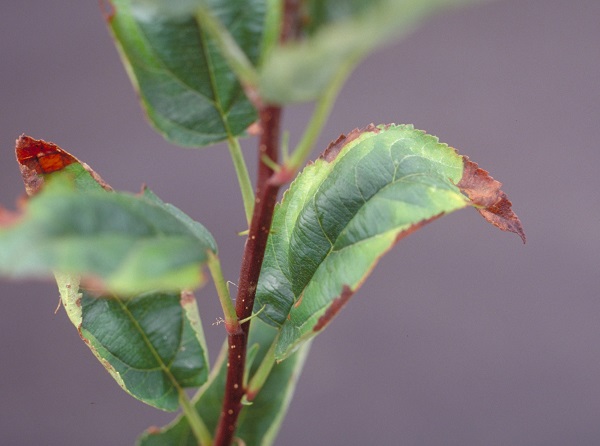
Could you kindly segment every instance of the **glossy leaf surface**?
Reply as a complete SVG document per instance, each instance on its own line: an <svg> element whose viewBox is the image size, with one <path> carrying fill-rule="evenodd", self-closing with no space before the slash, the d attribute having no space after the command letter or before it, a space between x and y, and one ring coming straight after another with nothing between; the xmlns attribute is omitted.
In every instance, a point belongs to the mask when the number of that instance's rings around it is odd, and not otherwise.
<svg viewBox="0 0 600 446"><path fill-rule="evenodd" d="M266 57L261 69L260 91L263 98L276 103L283 103L307 101L318 99L336 77L353 68L369 51L382 44L406 34L427 17L446 8L472 2L476 0L377 0L373 1L353 0L311 0L304 3L306 37L298 42L289 42L282 46L275 47Z"/></svg>
<svg viewBox="0 0 600 446"><path fill-rule="evenodd" d="M155 128L170 141L183 146L199 147L218 142L228 137L242 134L250 124L256 120L256 112L246 97L240 84L216 46L215 42L201 28L197 19L198 6L208 6L212 14L225 26L252 63L258 60L261 47L266 5L264 0L214 0L210 1L190 0L175 3L164 0L112 0L113 9L107 19L131 79L141 98L144 109Z"/></svg>
<svg viewBox="0 0 600 446"><path fill-rule="evenodd" d="M77 279L65 274L57 274L57 281L61 295L61 301L71 320L77 328L81 337L106 369L122 388L136 398L157 408L168 411L176 411L179 406L179 392L186 387L198 387L207 381L209 365L202 327L194 297L189 293L165 292L151 292L126 300L115 297L96 297L83 290L77 292Z"/></svg>
<svg viewBox="0 0 600 446"><path fill-rule="evenodd" d="M309 348L307 344L285 361L274 366L264 386L251 405L244 406L240 415L238 427L235 436L243 440L245 445L266 446L272 445L284 417ZM215 430L219 418L226 378L226 346L225 344L213 369L207 385L196 398L195 406L210 430ZM165 445L196 446L197 442L194 437L185 418L180 416L169 425L161 429L151 428L139 438L138 446L161 446ZM259 344L260 348L253 363L252 374L256 369L278 331L258 320L254 320L251 326L249 346Z"/></svg>
<svg viewBox="0 0 600 446"><path fill-rule="evenodd" d="M330 146L320 159L306 167L291 186L276 209L257 291L255 309L266 308L259 317L281 329L276 352L277 359L283 359L305 340L311 338L325 327L363 282L382 255L404 236L443 215L470 205L481 206L480 212L491 222L502 229L515 232L524 237L520 223L510 209L510 203L495 181L475 165L435 138L410 126L390 125L355 131Z"/></svg>

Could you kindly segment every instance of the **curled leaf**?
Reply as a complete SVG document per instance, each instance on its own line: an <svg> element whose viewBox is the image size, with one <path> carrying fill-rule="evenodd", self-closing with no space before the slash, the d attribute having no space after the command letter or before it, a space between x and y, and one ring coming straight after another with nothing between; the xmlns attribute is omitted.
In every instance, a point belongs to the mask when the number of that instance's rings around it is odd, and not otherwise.
<svg viewBox="0 0 600 446"><path fill-rule="evenodd" d="M332 143L318 160L307 166L290 187L275 212L256 295L256 308L266 307L259 317L264 321L281 328L275 355L280 361L324 328L341 309L370 273L380 258L402 238L443 215L468 206L473 206L499 219L490 221L502 229L522 234L520 223L510 208L510 204L496 182L446 144L440 143L437 138L407 125L371 125L362 130L356 130Z"/></svg>

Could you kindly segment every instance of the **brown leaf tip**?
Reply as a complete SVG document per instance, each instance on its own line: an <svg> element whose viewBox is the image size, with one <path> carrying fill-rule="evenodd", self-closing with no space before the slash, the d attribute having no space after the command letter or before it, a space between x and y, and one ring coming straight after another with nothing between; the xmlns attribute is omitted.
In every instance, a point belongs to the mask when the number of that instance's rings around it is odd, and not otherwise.
<svg viewBox="0 0 600 446"><path fill-rule="evenodd" d="M341 134L336 140L331 142L319 158L329 162L335 160L343 148L345 146L349 143L357 138L364 133L370 132L371 133L378 133L382 130L373 124L369 124L368 126L362 129L357 128L348 133L348 135Z"/></svg>
<svg viewBox="0 0 600 446"><path fill-rule="evenodd" d="M71 164L79 162L77 159L53 143L37 140L25 135L21 135L16 142L16 154L17 160L21 166L26 166L29 170L33 170L39 174L46 174L58 171Z"/></svg>
<svg viewBox="0 0 600 446"><path fill-rule="evenodd" d="M71 164L78 162L76 158L64 151L54 144L41 140L37 140L25 135L21 135L16 142L16 157L19 164L26 191L28 195L33 195L41 190L43 183L43 174L51 173L58 171Z"/></svg>
<svg viewBox="0 0 600 446"><path fill-rule="evenodd" d="M318 320L313 329L314 332L318 332L324 328L344 306L352 296L354 292L352 290L348 285L344 285L341 293L338 297L334 299L328 307L325 312Z"/></svg>
<svg viewBox="0 0 600 446"><path fill-rule="evenodd" d="M512 204L504 192L500 189L502 184L490 176L488 172L481 168L475 163L469 160L467 156L463 156L463 162L464 168L462 178L457 185L469 198L478 208L478 212L490 223L502 230L515 233L519 235L525 244L526 238L522 224L517 216L512 209Z"/></svg>
<svg viewBox="0 0 600 446"><path fill-rule="evenodd" d="M25 135L21 135L16 142L16 157L20 167L21 173L25 186L28 195L33 195L40 191L44 181L43 175L60 171L69 165L79 163L92 177L103 188L108 191L113 190L102 178L85 163L81 163L77 158L53 143L35 139Z"/></svg>

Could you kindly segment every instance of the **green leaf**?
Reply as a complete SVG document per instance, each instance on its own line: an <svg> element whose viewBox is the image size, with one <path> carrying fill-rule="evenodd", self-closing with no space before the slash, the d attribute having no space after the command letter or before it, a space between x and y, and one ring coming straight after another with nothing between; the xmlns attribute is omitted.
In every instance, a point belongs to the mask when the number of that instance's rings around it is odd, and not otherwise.
<svg viewBox="0 0 600 446"><path fill-rule="evenodd" d="M78 273L93 274L95 285L101 277L111 289L131 291L159 284L174 289L199 276L199 266L193 268L193 274L185 275L186 264L176 265L175 258L185 259L180 253L170 260L164 249L171 241L189 241L188 249L198 248L206 256L206 249L217 250L213 239L205 229L173 206L165 203L147 189L141 197L106 192L113 190L91 168L54 144L23 135L17 140L16 155L28 195L33 196L25 210L4 222L0 211L0 272L24 275L47 274L52 270L60 269L54 274L65 310L82 339L121 387L133 396L157 408L172 411L177 410L185 387L198 387L207 380L209 365L202 327L195 300L191 292L151 291L125 300L114 295L100 297L80 288L81 277ZM130 246L123 251L111 252L115 245ZM133 276L115 280L129 269ZM152 260L155 255L164 255L162 267L159 258ZM181 275L182 283L176 280Z"/></svg>
<svg viewBox="0 0 600 446"><path fill-rule="evenodd" d="M364 281L381 256L401 238L441 215L472 205L481 206L480 212L493 224L524 236L519 220L510 209L510 203L499 189L500 185L475 165L435 138L410 126L390 125L355 131L330 146L319 160L305 168L285 194L281 204L276 209L257 290L255 308L266 306L259 318L281 329L275 355L278 360L283 359L302 343L323 329Z"/></svg>
<svg viewBox="0 0 600 446"><path fill-rule="evenodd" d="M251 405L243 406L235 436L249 446L267 446L273 443L288 407L310 345L307 344L284 362L275 365L262 389ZM215 430L220 413L225 385L227 345L225 343L207 384L195 398L195 406L210 430ZM152 428L143 434L138 441L138 446L162 446L166 445L197 446L186 419L180 416L169 425L161 429ZM277 331L257 319L253 319L248 346L259 344L259 352L253 362L252 373L257 369L269 346L275 338Z"/></svg>
<svg viewBox="0 0 600 446"><path fill-rule="evenodd" d="M112 0L114 10L108 18L110 27L131 79L141 98L143 106L151 122L166 139L180 145L198 147L218 142L232 136L243 134L247 127L256 120L256 112L246 97L239 82L221 54L215 42L199 25L197 13L199 7L208 6L212 14L225 26L251 62L256 63L260 55L265 15L265 0L211 0L188 0L174 3L163 0Z"/></svg>
<svg viewBox="0 0 600 446"><path fill-rule="evenodd" d="M475 0L377 0L373 1L353 0L310 0L305 3L306 38L296 42L288 42L275 48L267 54L260 71L260 91L263 99L275 103L288 103L314 100L321 96L338 77L347 75L354 66L374 48L405 35L424 19L449 7L469 3Z"/></svg>
<svg viewBox="0 0 600 446"><path fill-rule="evenodd" d="M0 225L0 274L16 277L41 277L51 275L53 271L84 275L105 290L124 296L155 289L172 289L194 288L203 283L202 266L207 262L207 250L216 252L216 244L206 229L175 208L162 202L148 191L141 197L122 193L108 193L104 190L76 191L63 180L72 178L73 169L81 171L80 164L74 164L61 171L52 174L52 178L39 194L31 198L23 214L8 225Z"/></svg>
<svg viewBox="0 0 600 446"><path fill-rule="evenodd" d="M202 326L194 297L189 293L165 292L151 292L126 300L115 297L95 297L83 290L78 291L79 285L77 277L57 273L56 277L63 305L81 337L106 369L122 388L136 398L154 407L168 411L176 411L179 406L179 394L184 387L198 387L207 381L209 364Z"/></svg>

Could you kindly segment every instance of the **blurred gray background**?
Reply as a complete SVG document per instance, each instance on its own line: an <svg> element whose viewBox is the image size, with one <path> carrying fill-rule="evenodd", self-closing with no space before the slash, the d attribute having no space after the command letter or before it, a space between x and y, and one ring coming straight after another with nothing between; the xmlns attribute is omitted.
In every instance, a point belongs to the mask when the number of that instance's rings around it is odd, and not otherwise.
<svg viewBox="0 0 600 446"><path fill-rule="evenodd" d="M439 220L401 242L383 261L335 322L316 340L276 445L600 445L600 239L599 152L600 130L600 2L596 0L501 0L436 17L399 44L389 46L366 58L344 88L318 147L319 153L338 134L371 123L412 123L466 153L503 183L527 232L528 244L523 246L517 236L495 230L470 209ZM236 282L243 239L235 234L245 228L242 205L227 151L222 145L198 151L171 147L147 125L107 31L96 2L51 2L31 0L1 3L0 14L0 203L11 208L23 189L13 152L14 140L21 132L56 143L91 165L115 188L136 192L145 181L157 194L204 223L219 242L227 278ZM136 436L150 424L161 425L172 418L129 397L117 386L84 345L62 310L53 314L59 297L54 283L15 283L0 279L0 444L8 446L43 445L133 446ZM211 284L197 293L213 360L225 333L223 326L210 325L220 314ZM308 117L309 105L286 109L285 122L294 142ZM247 140L243 147L254 172L254 140Z"/></svg>

